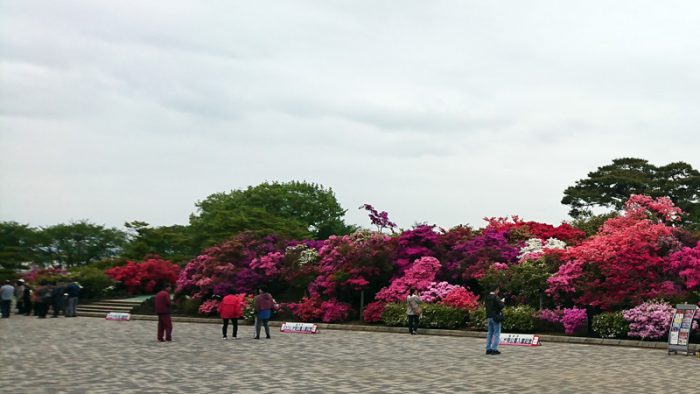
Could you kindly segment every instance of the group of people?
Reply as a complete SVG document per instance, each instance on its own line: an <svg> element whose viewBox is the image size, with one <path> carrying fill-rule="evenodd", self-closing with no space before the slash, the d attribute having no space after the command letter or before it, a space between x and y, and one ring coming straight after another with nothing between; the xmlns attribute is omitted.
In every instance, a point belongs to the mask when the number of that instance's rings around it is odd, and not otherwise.
<svg viewBox="0 0 700 394"><path fill-rule="evenodd" d="M222 299L218 307L218 311L222 320L222 329L223 339L228 341L228 327L230 322L232 329L232 339L238 339L238 319L244 317L245 303L245 298L232 292ZM172 312L172 306L170 294L171 286L167 284L160 292L156 294L154 301L155 311L158 316L157 339L160 342L171 342L173 329L171 316ZM258 289L254 301L255 323L255 335L254 339L260 340L261 328L264 328L267 340L271 338L268 324L274 310L278 309L278 305L270 293L262 289Z"/></svg>
<svg viewBox="0 0 700 394"><path fill-rule="evenodd" d="M21 315L30 316L32 313L39 318L46 318L51 307L53 313L51 317L56 318L62 313L66 317L77 317L76 311L80 290L80 286L75 282L65 282L51 283L47 281L41 281L36 288L30 287L23 279L19 279L14 285L8 279L0 289L0 297L2 304L2 318L9 318L11 314L12 304L12 300L15 299L17 313Z"/></svg>
<svg viewBox="0 0 700 394"><path fill-rule="evenodd" d="M486 355L497 355L502 353L497 349L500 341L501 325L504 319L502 310L505 306L504 298L499 298L499 288L495 287L485 298L484 301L486 310L487 320ZM414 289L409 289L409 295L406 300L407 307L406 311L408 324L408 330L411 335L416 335L420 316L422 314L421 299L416 293Z"/></svg>

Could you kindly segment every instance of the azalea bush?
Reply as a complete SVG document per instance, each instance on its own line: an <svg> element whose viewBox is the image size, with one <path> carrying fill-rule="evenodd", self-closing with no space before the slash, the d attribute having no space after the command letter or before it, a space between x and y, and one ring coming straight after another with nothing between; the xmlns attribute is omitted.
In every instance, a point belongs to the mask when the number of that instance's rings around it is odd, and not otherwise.
<svg viewBox="0 0 700 394"><path fill-rule="evenodd" d="M324 313L322 309L322 304L323 302L318 295L315 295L310 297L303 297L298 303L289 303L285 304L285 308L292 312L297 318L304 322L319 322Z"/></svg>
<svg viewBox="0 0 700 394"><path fill-rule="evenodd" d="M220 300L216 299L205 300L202 304L201 303L198 309L199 313L206 315L212 315L216 313L220 304Z"/></svg>
<svg viewBox="0 0 700 394"><path fill-rule="evenodd" d="M596 334L602 338L622 338L626 336L629 329L629 324L625 319L622 312L607 312L594 316L592 322L592 329Z"/></svg>
<svg viewBox="0 0 700 394"><path fill-rule="evenodd" d="M405 272L403 276L392 281L389 286L380 290L374 298L380 301L391 302L402 301L406 299L409 294L409 289L414 289L419 292L427 290L432 284L441 267L440 263L435 257L423 257L414 262Z"/></svg>
<svg viewBox="0 0 700 394"><path fill-rule="evenodd" d="M479 297L462 286L454 286L440 302L440 304L468 312L474 310L478 307L478 303Z"/></svg>
<svg viewBox="0 0 700 394"><path fill-rule="evenodd" d="M113 267L107 270L106 274L126 288L127 292L131 294L143 293L148 294L152 293L166 284L174 285L178 277L180 269L178 265L166 260L159 258L152 258L140 263L138 262L128 261L126 265Z"/></svg>
<svg viewBox="0 0 700 394"><path fill-rule="evenodd" d="M377 301L369 304L364 308L363 315L363 321L367 323L377 323L381 322L383 311L384 313L385 304L381 302Z"/></svg>
<svg viewBox="0 0 700 394"><path fill-rule="evenodd" d="M325 301L320 305L323 312L320 320L325 323L332 323L341 322L347 320L352 310L351 306L347 303L341 302L333 299Z"/></svg>
<svg viewBox="0 0 700 394"><path fill-rule="evenodd" d="M649 301L622 312L625 320L629 323L629 336L643 339L659 339L665 337L668 333L670 321L674 309L669 303L661 301Z"/></svg>
<svg viewBox="0 0 700 394"><path fill-rule="evenodd" d="M52 283L57 282L64 281L68 280L69 276L70 275L68 271L62 268L34 268L23 275L22 278L28 283L33 284L37 284L43 281L52 282Z"/></svg>
<svg viewBox="0 0 700 394"><path fill-rule="evenodd" d="M586 309L582 309L575 307L569 308L564 308L561 322L562 322L566 334L571 335L580 329L586 326L588 319Z"/></svg>

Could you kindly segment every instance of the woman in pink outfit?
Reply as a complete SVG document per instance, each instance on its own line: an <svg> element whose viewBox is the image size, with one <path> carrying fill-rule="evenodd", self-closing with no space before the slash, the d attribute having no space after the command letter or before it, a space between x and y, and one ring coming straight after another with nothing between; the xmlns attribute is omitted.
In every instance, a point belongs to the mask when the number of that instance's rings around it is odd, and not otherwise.
<svg viewBox="0 0 700 394"><path fill-rule="evenodd" d="M238 323L238 319L243 317L245 301L245 294L230 294L225 296L219 305L218 310L223 321L222 331L224 340L227 340L227 332L229 321L230 320L232 324L232 338L237 339Z"/></svg>

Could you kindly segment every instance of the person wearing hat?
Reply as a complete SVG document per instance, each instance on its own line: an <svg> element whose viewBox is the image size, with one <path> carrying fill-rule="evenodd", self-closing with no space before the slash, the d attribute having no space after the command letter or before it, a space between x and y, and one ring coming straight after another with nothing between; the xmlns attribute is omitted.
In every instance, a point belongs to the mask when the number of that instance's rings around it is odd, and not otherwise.
<svg viewBox="0 0 700 394"><path fill-rule="evenodd" d="M1 302L0 307L2 318L10 318L11 305L15 290L15 289L11 284L10 280L6 280L4 285L0 289L0 298Z"/></svg>

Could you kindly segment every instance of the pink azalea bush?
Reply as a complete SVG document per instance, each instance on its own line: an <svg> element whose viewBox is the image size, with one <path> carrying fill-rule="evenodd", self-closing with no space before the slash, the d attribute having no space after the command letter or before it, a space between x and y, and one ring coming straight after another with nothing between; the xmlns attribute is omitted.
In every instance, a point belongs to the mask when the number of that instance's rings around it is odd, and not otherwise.
<svg viewBox="0 0 700 394"><path fill-rule="evenodd" d="M563 313L562 319L561 321L564 327L566 335L571 335L577 330L583 327L587 324L587 314L585 309L581 309L574 306L573 308L564 308Z"/></svg>
<svg viewBox="0 0 700 394"><path fill-rule="evenodd" d="M321 309L323 312L321 320L326 323L332 323L339 322L347 320L348 316L352 309L350 305L346 303L333 299L325 301L321 304Z"/></svg>
<svg viewBox="0 0 700 394"><path fill-rule="evenodd" d="M647 301L633 308L623 311L623 315L626 321L630 323L629 328L628 336L633 337L638 337L642 339L660 339L667 335L670 322L674 309L669 303L661 301Z"/></svg>
<svg viewBox="0 0 700 394"><path fill-rule="evenodd" d="M386 303L397 302L402 302L408 295L411 288L419 292L426 290L434 281L437 274L441 267L440 263L435 257L424 257L415 261L405 272L403 276L392 281L390 285L380 290L375 297L375 299Z"/></svg>
<svg viewBox="0 0 700 394"><path fill-rule="evenodd" d="M363 318L364 322L371 323L376 323L381 322L381 318L385 308L385 304L379 301L375 301L365 306L363 313Z"/></svg>
<svg viewBox="0 0 700 394"><path fill-rule="evenodd" d="M673 254L669 258L669 262L672 269L682 278L687 289L691 290L700 289L700 241L694 248L684 247L679 251Z"/></svg>
<svg viewBox="0 0 700 394"><path fill-rule="evenodd" d="M544 309L540 310L538 314L538 318L543 321L553 324L561 324L564 315L564 311L557 307L556 309Z"/></svg>
<svg viewBox="0 0 700 394"><path fill-rule="evenodd" d="M210 299L212 300L207 300L202 303L199 307L199 312L206 315L209 315L217 311L217 309L220 303L220 301L215 299Z"/></svg>
<svg viewBox="0 0 700 394"><path fill-rule="evenodd" d="M432 282L427 289L420 293L420 296L423 301L428 303L432 303L440 301L452 290L458 286L450 284L447 282L443 281L441 282Z"/></svg>

